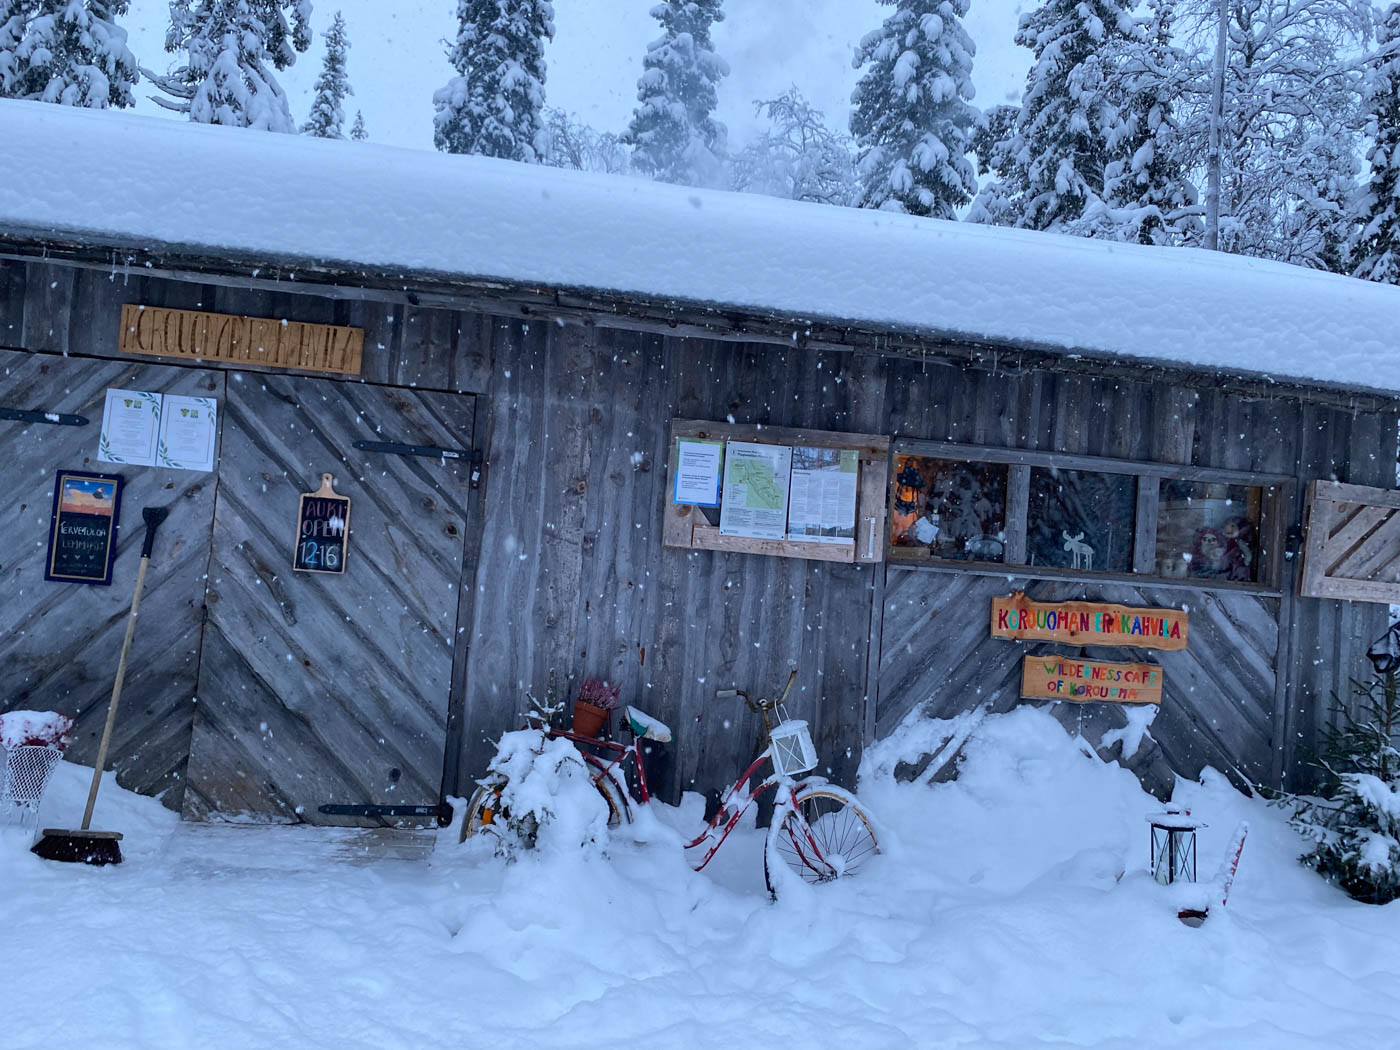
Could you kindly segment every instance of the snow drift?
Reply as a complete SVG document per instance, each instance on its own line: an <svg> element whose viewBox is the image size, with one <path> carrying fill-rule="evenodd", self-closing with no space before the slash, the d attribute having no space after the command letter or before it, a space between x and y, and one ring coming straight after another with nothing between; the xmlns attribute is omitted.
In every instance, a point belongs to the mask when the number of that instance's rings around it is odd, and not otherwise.
<svg viewBox="0 0 1400 1050"><path fill-rule="evenodd" d="M1178 787L1177 797L1210 823L1200 834L1201 872L1214 870L1240 818L1253 826L1230 903L1195 930L1178 923L1171 896L1147 876L1147 812L1160 808L1127 771L1091 757L1044 712L1029 708L985 719L970 739L959 779L935 786L897 783L883 772L927 735L916 722L875 749L859 792L891 834L886 853L860 877L770 902L763 887L760 832L740 834L701 875L686 867L677 830L699 824L701 799L654 809L600 852L555 851L505 863L484 844L460 846L444 831L430 861L332 862L322 846L326 829L188 827L153 801L104 786L96 818L125 832L126 864L108 870L43 863L12 833L0 835L0 912L10 964L0 985L4 1046L143 1048L535 1048L636 1045L687 1050L775 1045L854 1048L1065 1045L1081 1047L1340 1048L1388 1046L1400 1016L1400 908L1357 905L1296 862L1302 844L1276 809L1238 794L1218 775ZM64 824L81 808L85 770L63 765L44 818Z"/></svg>

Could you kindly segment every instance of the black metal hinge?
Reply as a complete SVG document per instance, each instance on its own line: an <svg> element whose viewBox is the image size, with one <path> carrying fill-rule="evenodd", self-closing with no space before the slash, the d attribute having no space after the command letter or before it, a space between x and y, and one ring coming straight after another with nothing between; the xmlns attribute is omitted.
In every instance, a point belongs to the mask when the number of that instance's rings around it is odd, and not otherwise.
<svg viewBox="0 0 1400 1050"><path fill-rule="evenodd" d="M470 487L477 490L480 480L480 466L483 457L481 451L390 442L356 441L353 446L358 450L400 455L410 455L428 458L461 460L471 464Z"/></svg>
<svg viewBox="0 0 1400 1050"><path fill-rule="evenodd" d="M80 415L45 412L41 411L0 408L0 419L23 422L65 426L86 426L89 422L89 418Z"/></svg>

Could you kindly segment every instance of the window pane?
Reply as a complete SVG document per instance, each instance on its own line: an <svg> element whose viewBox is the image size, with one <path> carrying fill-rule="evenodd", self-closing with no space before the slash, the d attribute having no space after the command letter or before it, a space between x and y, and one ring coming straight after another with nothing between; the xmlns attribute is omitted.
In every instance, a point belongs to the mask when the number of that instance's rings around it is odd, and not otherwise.
<svg viewBox="0 0 1400 1050"><path fill-rule="evenodd" d="M1157 533L1156 570L1158 575L1250 582L1259 580L1259 528L1263 489L1254 487L1164 479L1161 483Z"/></svg>
<svg viewBox="0 0 1400 1050"><path fill-rule="evenodd" d="M1137 483L1134 476L1037 467L1031 469L1027 529L1028 564L1085 570L1127 572L1131 570Z"/></svg>
<svg viewBox="0 0 1400 1050"><path fill-rule="evenodd" d="M974 463L901 455L896 457L895 496L892 521L891 542L894 546L927 550L931 557L958 560L1002 562L1005 537L1005 514L1008 468L1004 465Z"/></svg>

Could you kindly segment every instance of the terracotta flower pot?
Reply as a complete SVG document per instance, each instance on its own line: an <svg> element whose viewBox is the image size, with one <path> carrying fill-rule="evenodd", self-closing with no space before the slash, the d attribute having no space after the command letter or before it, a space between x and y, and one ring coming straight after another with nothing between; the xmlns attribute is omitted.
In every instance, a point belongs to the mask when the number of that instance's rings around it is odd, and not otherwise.
<svg viewBox="0 0 1400 1050"><path fill-rule="evenodd" d="M608 720L610 712L606 709L594 705L585 701L579 700L574 703L573 716L573 729L575 733L585 736L596 737Z"/></svg>

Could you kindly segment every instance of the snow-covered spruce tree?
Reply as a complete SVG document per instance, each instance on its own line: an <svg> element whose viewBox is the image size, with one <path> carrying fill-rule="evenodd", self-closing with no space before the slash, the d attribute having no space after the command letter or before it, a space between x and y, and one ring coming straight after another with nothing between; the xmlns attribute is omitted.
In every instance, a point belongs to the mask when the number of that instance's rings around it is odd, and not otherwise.
<svg viewBox="0 0 1400 1050"><path fill-rule="evenodd" d="M1342 710L1340 726L1330 733L1321 766L1326 776L1322 799L1300 800L1290 822L1314 847L1299 859L1359 901L1382 904L1400 897L1400 753L1395 740L1400 731L1400 679L1393 670L1364 683L1353 683L1358 702L1357 714Z"/></svg>
<svg viewBox="0 0 1400 1050"><path fill-rule="evenodd" d="M296 131L285 94L271 71L287 69L309 45L310 0L170 0L171 25L166 38L166 51L184 55L184 64L163 77L143 69L143 73L169 97L153 96L153 100L167 109L188 114L191 121L291 133Z"/></svg>
<svg viewBox="0 0 1400 1050"><path fill-rule="evenodd" d="M355 141L364 141L368 139L367 131L363 116L362 111L357 110L350 134L350 138Z"/></svg>
<svg viewBox="0 0 1400 1050"><path fill-rule="evenodd" d="M346 55L349 45L342 14L337 10L330 28L323 35L326 45L322 69L314 85L314 96L308 121L301 128L302 133L318 137L344 139L344 99L353 93L346 71Z"/></svg>
<svg viewBox="0 0 1400 1050"><path fill-rule="evenodd" d="M1106 137L1107 155L1102 200L1092 203L1081 218L1065 225L1065 232L1149 244L1181 244L1199 235L1201 229L1199 192L1188 176L1182 132L1176 111L1184 94L1203 73L1186 52L1172 43L1174 0L1149 0L1149 15L1140 33L1126 34L1108 56L1109 95L1118 118Z"/></svg>
<svg viewBox="0 0 1400 1050"><path fill-rule="evenodd" d="M552 4L546 0L458 0L459 32L448 56L459 75L434 94L435 143L440 150L532 162L540 159L546 75L544 44L554 33Z"/></svg>
<svg viewBox="0 0 1400 1050"><path fill-rule="evenodd" d="M1355 263L1354 276L1370 280L1400 285L1400 4L1391 4L1377 30L1378 57L1368 59L1366 71L1365 107L1367 118L1366 132L1371 144L1367 157L1371 172L1369 182L1359 202L1360 234L1353 252Z"/></svg>
<svg viewBox="0 0 1400 1050"><path fill-rule="evenodd" d="M971 74L975 46L962 24L969 0L882 0L896 7L880 28L863 37L853 63L864 71L853 93L850 127L858 145L863 207L898 209L916 215L951 218L977 194L977 179L968 155L971 137L981 113L970 103L974 95Z"/></svg>
<svg viewBox="0 0 1400 1050"><path fill-rule="evenodd" d="M87 108L128 107L134 103L132 89L138 78L138 64L127 46L127 33L116 24L116 18L126 13L127 0L33 0L17 3L0 1L0 96L26 99Z"/></svg>
<svg viewBox="0 0 1400 1050"><path fill-rule="evenodd" d="M34 0L0 0L0 98L11 98L11 89L16 76L16 64L15 53L21 41L24 24L34 4Z"/></svg>
<svg viewBox="0 0 1400 1050"><path fill-rule="evenodd" d="M633 148L633 164L639 171L672 183L713 184L718 182L726 149L726 127L711 116L717 104L717 84L729 72L727 63L714 52L710 34L713 24L723 20L722 0L665 0L653 7L649 13L661 23L664 35L650 44L643 61L644 71L638 82L638 105L621 140Z"/></svg>
<svg viewBox="0 0 1400 1050"><path fill-rule="evenodd" d="M852 141L847 136L829 127L820 111L811 106L795 86L774 99L756 101L757 111L768 118L771 126L733 157L731 171L733 189L816 203L854 207L861 198Z"/></svg>
<svg viewBox="0 0 1400 1050"><path fill-rule="evenodd" d="M1105 168L1112 159L1108 142L1119 120L1113 94L1111 59L1128 37L1140 32L1131 15L1131 4L1124 0L1046 0L1040 8L1021 17L1015 40L1035 53L1027 80L1013 141L1001 144L999 152L1013 159L1016 169L1012 186L991 187L988 192L1002 200L1001 212L1017 225L1037 229L1053 229L1080 218L1090 203L1103 197Z"/></svg>

